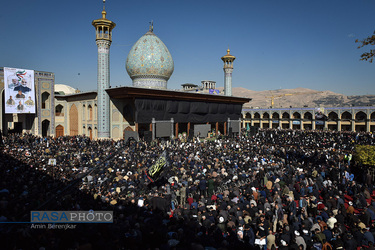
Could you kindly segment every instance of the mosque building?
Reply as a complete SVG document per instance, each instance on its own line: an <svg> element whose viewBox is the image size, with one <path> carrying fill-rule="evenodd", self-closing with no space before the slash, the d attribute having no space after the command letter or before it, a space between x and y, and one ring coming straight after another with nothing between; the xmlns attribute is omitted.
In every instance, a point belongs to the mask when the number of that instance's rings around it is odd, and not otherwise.
<svg viewBox="0 0 375 250"><path fill-rule="evenodd" d="M126 62L126 70L132 81L132 86L110 88L110 46L112 42L112 32L116 24L106 18L107 13L103 7L101 18L93 21L98 51L97 91L85 92L80 92L69 86L61 84L55 84L53 73L26 70L30 79L34 77L34 85L29 87L35 90L35 111L30 108L26 110L17 109L15 104L9 105L5 102L11 94L15 94L16 88L11 83L12 78L18 77L17 81L21 81L23 69L0 68L0 90L4 90L1 97L2 113L0 123L4 132L26 132L45 136L86 135L93 139L124 138L126 133L132 136L139 136L154 139L158 137L173 137L186 132L187 136L203 132L206 136L212 130L225 134L229 132L240 132L242 107L244 103L249 102L250 98L233 97L231 93L231 80L234 57L227 50L227 55L223 56L224 68L225 95L214 94L217 84L213 81L202 81L202 87L194 89L190 86L186 86L180 91L168 90L167 83L174 70L174 64L172 56L163 41L154 33L152 23L147 32L134 44L129 53ZM25 101L20 99L20 106ZM9 108L9 112L3 111Z"/></svg>
<svg viewBox="0 0 375 250"><path fill-rule="evenodd" d="M189 136L196 135L206 136L210 130L224 134L239 133L241 128L319 129L375 132L375 107L327 107L319 111L324 118L323 120L317 117L315 108L257 109L243 109L243 104L249 102L250 98L232 97L232 83L233 63L236 58L227 49L227 54L222 57L224 74L224 95L218 94L215 81L203 80L200 86L190 83L183 84L180 91L168 90L167 84L174 70L173 58L167 47L155 33L151 23L149 29L132 47L126 60L126 69L133 86L110 88L110 48L112 41L112 32L117 24L107 19L107 13L103 7L101 18L92 21L95 31L98 57L97 80L97 91L81 92L69 86L55 83L55 75L51 72L0 67L0 129L5 135L9 132L28 133L45 136L85 135L93 139L143 137L149 140L161 137L174 137L185 133Z"/></svg>

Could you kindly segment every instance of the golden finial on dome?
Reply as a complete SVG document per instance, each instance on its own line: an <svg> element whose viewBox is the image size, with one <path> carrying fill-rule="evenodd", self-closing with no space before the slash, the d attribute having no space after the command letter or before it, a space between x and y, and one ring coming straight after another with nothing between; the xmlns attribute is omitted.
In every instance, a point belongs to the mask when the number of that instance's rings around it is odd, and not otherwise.
<svg viewBox="0 0 375 250"><path fill-rule="evenodd" d="M106 15L105 6L105 0L103 0L103 5L102 18L105 19L106 19Z"/></svg>

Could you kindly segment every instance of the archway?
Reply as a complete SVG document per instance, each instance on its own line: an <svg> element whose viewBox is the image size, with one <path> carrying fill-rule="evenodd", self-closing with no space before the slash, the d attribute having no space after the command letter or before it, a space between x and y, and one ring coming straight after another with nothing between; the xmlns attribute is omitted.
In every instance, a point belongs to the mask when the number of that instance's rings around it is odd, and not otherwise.
<svg viewBox="0 0 375 250"><path fill-rule="evenodd" d="M294 112L293 114L293 118L296 119L300 119L301 118L301 114L298 112Z"/></svg>
<svg viewBox="0 0 375 250"><path fill-rule="evenodd" d="M58 104L55 109L55 116L64 116L64 114L63 105L59 104Z"/></svg>
<svg viewBox="0 0 375 250"><path fill-rule="evenodd" d="M313 120L312 114L310 112L306 112L304 115L304 119L307 120L311 121L312 120Z"/></svg>
<svg viewBox="0 0 375 250"><path fill-rule="evenodd" d="M361 112L356 113L355 118L356 121L359 122L365 122L367 120L367 116L363 111L359 111Z"/></svg>
<svg viewBox="0 0 375 250"><path fill-rule="evenodd" d="M55 134L56 138L61 137L59 136L64 136L64 127L62 125L58 125L55 129Z"/></svg>
<svg viewBox="0 0 375 250"><path fill-rule="evenodd" d="M124 131L135 131L129 126L127 126Z"/></svg>
<svg viewBox="0 0 375 250"><path fill-rule="evenodd" d="M290 117L289 113L288 112L284 112L282 115L282 119L289 119Z"/></svg>
<svg viewBox="0 0 375 250"><path fill-rule="evenodd" d="M92 140L93 136L92 128L90 127L89 126L88 131L90 140Z"/></svg>
<svg viewBox="0 0 375 250"><path fill-rule="evenodd" d="M272 112L272 128L278 128L280 126L280 122L279 120L280 116L278 112L274 112L273 114Z"/></svg>
<svg viewBox="0 0 375 250"><path fill-rule="evenodd" d="M91 120L89 121L93 120L93 109L91 105L88 105L88 120Z"/></svg>
<svg viewBox="0 0 375 250"><path fill-rule="evenodd" d="M43 120L42 123L42 137L45 137L49 135L50 123L50 121L48 120Z"/></svg>
<svg viewBox="0 0 375 250"><path fill-rule="evenodd" d="M352 118L352 114L346 111L341 115L341 119L344 120L351 120Z"/></svg>
<svg viewBox="0 0 375 250"><path fill-rule="evenodd" d="M75 104L73 104L70 109L69 116L70 134L71 136L75 136L78 135L78 110Z"/></svg>
<svg viewBox="0 0 375 250"><path fill-rule="evenodd" d="M355 127L355 131L360 132L364 132L366 131L366 127L367 115L363 111L359 111L359 112L355 114L355 119L356 123Z"/></svg>
<svg viewBox="0 0 375 250"><path fill-rule="evenodd" d="M41 98L42 96L41 100L42 98L41 102L42 100L42 107L40 108L45 109L49 109L49 100L50 94L47 92L43 92Z"/></svg>
<svg viewBox="0 0 375 250"><path fill-rule="evenodd" d="M328 120L331 121L338 121L338 114L335 112L333 111L329 113L328 116Z"/></svg>

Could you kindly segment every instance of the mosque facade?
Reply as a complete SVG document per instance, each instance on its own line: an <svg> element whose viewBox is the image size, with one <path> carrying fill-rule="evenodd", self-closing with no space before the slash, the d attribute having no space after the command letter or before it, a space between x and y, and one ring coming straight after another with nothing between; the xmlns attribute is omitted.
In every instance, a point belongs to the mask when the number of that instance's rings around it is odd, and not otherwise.
<svg viewBox="0 0 375 250"><path fill-rule="evenodd" d="M124 138L126 131L135 132L142 136L151 131L154 139L158 125L163 124L171 128L167 135L176 136L184 132L191 133L195 125L207 125L211 129L226 135L235 121L242 127L294 129L315 129L361 131L375 131L375 107L327 108L321 111L326 120L316 118L316 110L303 108L283 109L243 109L243 104L252 100L248 98L232 97L232 78L234 57L228 48L226 55L221 58L224 63L224 95L215 94L216 82L203 80L201 88L194 84L183 84L183 89L179 91L168 90L167 83L174 70L174 64L173 59L167 47L155 33L151 24L148 31L133 45L126 59L126 70L132 81L132 87L110 87L110 47L112 40L112 31L117 25L106 18L107 13L103 7L102 17L91 22L95 28L96 42L98 50L97 91L81 92L69 86L55 83L53 72L34 71L36 109L34 113L5 113L7 106L4 93L9 83L9 79L4 78L4 68L0 68L0 105L2 112L0 119L1 130L5 133L12 132L25 132L43 136L85 135L93 139L111 138L116 139Z"/></svg>
<svg viewBox="0 0 375 250"><path fill-rule="evenodd" d="M126 70L132 81L132 87L110 88L110 46L112 42L112 31L117 25L106 18L107 13L103 6L102 17L91 22L95 29L96 41L98 49L97 91L87 92L80 92L69 86L60 84L54 84L54 73L35 71L36 95L38 110L33 114L3 114L1 123L3 132L26 132L45 136L86 135L94 139L112 138L116 139L123 138L126 131L135 132L142 136L147 132L153 131L153 139L155 131L160 124L167 124L166 127L171 127L170 136L176 136L184 132L189 135L196 124L205 124L225 135L234 122L240 122L242 105L251 100L247 98L240 98L231 96L231 92L227 91L225 96L210 93L216 86L214 81L202 81L203 88L198 93L189 89L178 91L168 90L167 83L174 70L174 64L173 59L167 47L159 37L153 32L153 24L151 24L148 31L138 39L129 52L126 62ZM223 56L226 86L230 86L234 57L230 55L228 49L228 55ZM0 78L3 82L2 89L4 89L4 79L0 72ZM228 67L231 72L227 72ZM5 100L1 100L2 105Z"/></svg>
<svg viewBox="0 0 375 250"><path fill-rule="evenodd" d="M307 107L299 108L268 108L264 109L260 108L256 109L252 109L246 108L242 109L242 127L269 128L294 129L307 130L347 131L366 132L375 132L375 106L352 106L350 107L331 107L311 108Z"/></svg>

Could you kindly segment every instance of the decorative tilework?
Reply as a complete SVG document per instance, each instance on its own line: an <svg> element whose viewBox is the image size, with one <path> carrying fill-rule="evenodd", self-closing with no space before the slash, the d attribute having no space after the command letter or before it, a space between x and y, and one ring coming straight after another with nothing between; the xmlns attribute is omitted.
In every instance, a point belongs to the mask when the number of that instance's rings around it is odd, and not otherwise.
<svg viewBox="0 0 375 250"><path fill-rule="evenodd" d="M44 89L49 89L50 88L50 84L48 82L44 82L43 81L42 86Z"/></svg>
<svg viewBox="0 0 375 250"><path fill-rule="evenodd" d="M50 113L50 111L49 110L45 110L42 112L42 116L45 117L49 117Z"/></svg>
<svg viewBox="0 0 375 250"><path fill-rule="evenodd" d="M149 31L137 41L129 52L126 63L126 69L133 82L133 86L141 87L162 88L166 88L168 80L172 74L174 69L174 63L171 54L165 45L154 33Z"/></svg>
<svg viewBox="0 0 375 250"><path fill-rule="evenodd" d="M98 105L97 112L97 119L101 121L98 125L98 138L109 138L110 134L110 125L109 112L110 108L109 103L109 97L105 90L105 89L109 88L110 77L109 74L109 53L111 42L106 40L97 40L96 43L98 47L98 70L97 75L98 83L97 81L98 90L97 101Z"/></svg>

